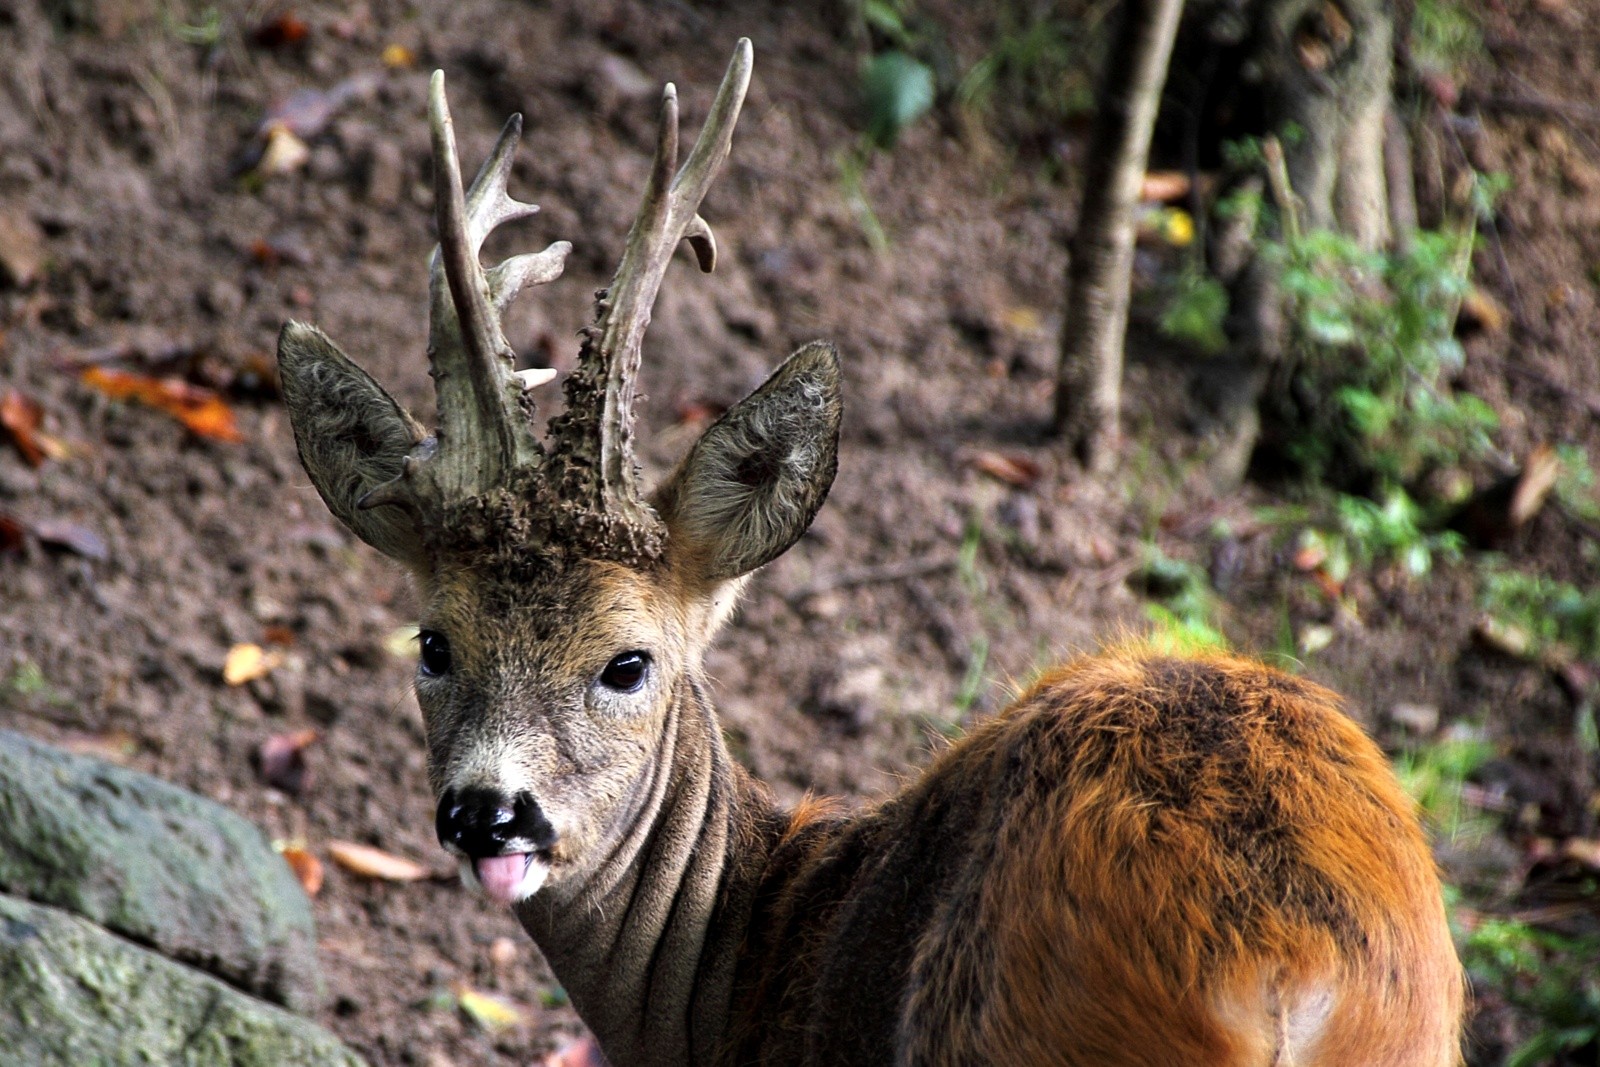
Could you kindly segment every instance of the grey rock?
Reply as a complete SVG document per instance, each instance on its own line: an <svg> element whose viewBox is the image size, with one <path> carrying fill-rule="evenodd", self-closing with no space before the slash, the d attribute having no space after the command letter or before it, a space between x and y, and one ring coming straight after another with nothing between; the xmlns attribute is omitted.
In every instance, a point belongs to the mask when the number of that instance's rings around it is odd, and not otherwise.
<svg viewBox="0 0 1600 1067"><path fill-rule="evenodd" d="M321 1001L322 989L310 903L285 862L273 851L258 828L227 808L150 776L61 751L10 731L0 731L0 890L71 911L175 959L210 972L236 986L299 1011L312 1009Z"/></svg>
<svg viewBox="0 0 1600 1067"><path fill-rule="evenodd" d="M67 912L0 894L0 1041L0 1062L38 1067L139 1064L251 1067L356 1067L362 1061L328 1031L281 1008L249 996L208 975L133 944Z"/></svg>

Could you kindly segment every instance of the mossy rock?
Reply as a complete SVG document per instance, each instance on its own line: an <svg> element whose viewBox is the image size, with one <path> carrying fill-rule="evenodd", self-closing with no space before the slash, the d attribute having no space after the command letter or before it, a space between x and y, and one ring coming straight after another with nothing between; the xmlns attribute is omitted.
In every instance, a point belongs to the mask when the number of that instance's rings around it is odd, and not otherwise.
<svg viewBox="0 0 1600 1067"><path fill-rule="evenodd" d="M153 777L89 758L72 755L9 731L0 731L0 891L66 909L175 959L212 973L240 988L298 1011L314 1010L323 995L309 901L290 870L256 826L225 807Z"/></svg>
<svg viewBox="0 0 1600 1067"><path fill-rule="evenodd" d="M0 1062L38 1067L86 1067L90 1065L192 1065L198 1067L355 1067L363 1062L328 1031L284 1009L240 992L207 974L130 943L85 920L64 911L0 894L0 1057Z"/></svg>

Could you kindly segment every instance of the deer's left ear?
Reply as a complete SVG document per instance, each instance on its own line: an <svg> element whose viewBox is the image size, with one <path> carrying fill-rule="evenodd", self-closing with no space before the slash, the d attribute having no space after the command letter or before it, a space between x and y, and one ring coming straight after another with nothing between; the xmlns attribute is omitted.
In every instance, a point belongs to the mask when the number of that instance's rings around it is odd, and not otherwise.
<svg viewBox="0 0 1600 1067"><path fill-rule="evenodd" d="M724 414L702 436L652 500L668 529L668 550L675 566L687 567L701 581L724 581L747 573L779 556L805 532L824 500L835 476L841 413L839 360L833 345L815 341L793 354L759 389Z"/></svg>

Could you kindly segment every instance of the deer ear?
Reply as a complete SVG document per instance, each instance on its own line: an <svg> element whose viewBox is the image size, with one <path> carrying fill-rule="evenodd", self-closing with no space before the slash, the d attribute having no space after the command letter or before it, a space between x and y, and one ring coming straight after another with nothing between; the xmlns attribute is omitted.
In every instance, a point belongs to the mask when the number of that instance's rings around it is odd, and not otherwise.
<svg viewBox="0 0 1600 1067"><path fill-rule="evenodd" d="M278 355L282 388L301 461L328 508L362 540L384 554L417 569L427 560L420 536L408 513L393 505L361 511L356 505L372 489L399 476L406 456L424 436L422 429L383 389L315 326L289 321L279 334Z"/></svg>
<svg viewBox="0 0 1600 1067"><path fill-rule="evenodd" d="M667 525L669 549L677 565L688 566L700 580L719 581L741 576L779 556L805 532L823 502L835 476L841 413L839 357L832 345L816 341L798 350L755 392L728 411L704 433L678 468L656 494L654 503Z"/></svg>

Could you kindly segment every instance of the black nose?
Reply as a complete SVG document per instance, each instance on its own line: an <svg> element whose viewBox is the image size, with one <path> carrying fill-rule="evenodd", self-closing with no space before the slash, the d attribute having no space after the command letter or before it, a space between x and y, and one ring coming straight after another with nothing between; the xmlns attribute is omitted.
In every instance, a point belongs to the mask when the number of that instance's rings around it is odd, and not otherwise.
<svg viewBox="0 0 1600 1067"><path fill-rule="evenodd" d="M519 852L534 852L550 848L555 842L557 834L530 793L524 792L511 796L495 790L474 787L461 790L446 790L437 808L436 831L442 845L458 850L473 859Z"/></svg>

